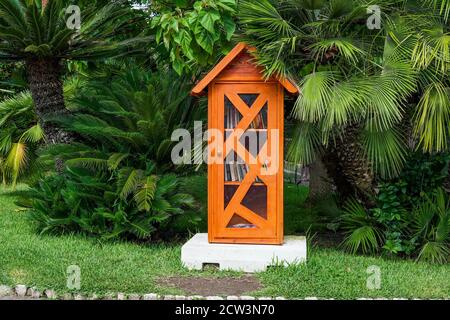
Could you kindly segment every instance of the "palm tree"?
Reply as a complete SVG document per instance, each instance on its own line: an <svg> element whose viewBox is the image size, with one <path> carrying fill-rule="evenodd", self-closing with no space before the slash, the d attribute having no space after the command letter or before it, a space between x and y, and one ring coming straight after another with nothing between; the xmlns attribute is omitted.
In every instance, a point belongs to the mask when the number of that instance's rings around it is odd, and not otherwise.
<svg viewBox="0 0 450 320"><path fill-rule="evenodd" d="M104 66L93 75L89 76L85 80L76 97L68 99L78 113L53 119L69 132L74 132L83 139L83 144L77 143L70 145L59 144L47 147L42 153L41 162L50 162L57 153L69 165L75 165L96 169L113 170L125 164L136 169L127 173L139 176L153 166L157 174L176 170L172 160L172 150L175 143L171 138L174 130L182 128L191 128L194 121L203 119L205 112L204 104L199 106L189 94L192 83L188 76L180 77L169 70L153 72L127 64L109 64ZM179 172L187 172L186 167L179 169Z"/></svg>
<svg viewBox="0 0 450 320"><path fill-rule="evenodd" d="M365 25L368 17L367 9L371 2L362 0L336 0L330 1L294 0L257 1L242 0L240 4L240 21L246 41L258 48L257 61L266 67L266 74L297 77L302 92L293 109L292 116L298 120L298 128L287 155L294 161L308 164L318 159L323 161L341 194L357 194L361 196L373 194L374 179L395 177L403 167L408 147L421 148L426 152L440 151L448 149L447 141L450 113L448 72L450 63L448 19L450 0L403 1L385 0L375 2L383 12L381 30L371 30Z"/></svg>
<svg viewBox="0 0 450 320"><path fill-rule="evenodd" d="M74 140L74 134L65 131L50 121L52 117L64 115L70 112L65 107L63 92L63 85L61 77L63 69L62 63L66 60L82 60L101 59L118 56L135 51L134 44L145 40L141 37L134 37L130 39L122 40L129 30L129 26L143 21L141 14L133 11L125 0L121 0L98 6L94 0L91 5L82 7L81 16L82 22L79 30L66 27L67 18L66 7L77 2L66 0L0 0L0 61L25 61L29 85L39 123L45 134L47 143L68 143Z"/></svg>
<svg viewBox="0 0 450 320"><path fill-rule="evenodd" d="M37 151L43 142L44 138L44 133L38 122L34 109L34 103L30 91L26 90L0 101L0 174L3 185L12 184L14 189L19 178L27 176L28 180L36 175L39 167L36 163ZM69 109L73 108L71 104L78 90L83 87L84 83L80 78L72 78L65 81L64 86L64 95L65 103Z"/></svg>

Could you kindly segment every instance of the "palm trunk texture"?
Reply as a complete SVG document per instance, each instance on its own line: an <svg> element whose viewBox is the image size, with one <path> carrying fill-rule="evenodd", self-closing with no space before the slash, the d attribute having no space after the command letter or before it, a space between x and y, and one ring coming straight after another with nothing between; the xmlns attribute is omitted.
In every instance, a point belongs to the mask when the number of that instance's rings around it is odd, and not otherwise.
<svg viewBox="0 0 450 320"><path fill-rule="evenodd" d="M66 131L49 121L52 117L68 115L69 111L65 108L63 90L63 84L60 78L60 74L61 70L60 61L56 59L36 59L26 61L26 66L31 93L35 104L35 110L39 123L45 134L47 144L54 144L61 143L66 144L74 141L74 135Z"/></svg>

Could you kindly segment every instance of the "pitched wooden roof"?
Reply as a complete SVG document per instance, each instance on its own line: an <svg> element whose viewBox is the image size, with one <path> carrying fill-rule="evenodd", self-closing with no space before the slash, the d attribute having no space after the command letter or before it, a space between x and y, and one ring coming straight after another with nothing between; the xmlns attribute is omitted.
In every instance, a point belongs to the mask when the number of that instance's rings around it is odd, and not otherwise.
<svg viewBox="0 0 450 320"><path fill-rule="evenodd" d="M255 49L242 42L234 47L205 77L197 83L197 85L192 89L191 94L195 96L199 96L204 94L204 91L211 82L213 80L233 62L240 54L246 51L251 52L255 50ZM287 92L291 94L298 94L299 91L297 87L292 81L288 79L283 79L276 76L276 80L280 82Z"/></svg>

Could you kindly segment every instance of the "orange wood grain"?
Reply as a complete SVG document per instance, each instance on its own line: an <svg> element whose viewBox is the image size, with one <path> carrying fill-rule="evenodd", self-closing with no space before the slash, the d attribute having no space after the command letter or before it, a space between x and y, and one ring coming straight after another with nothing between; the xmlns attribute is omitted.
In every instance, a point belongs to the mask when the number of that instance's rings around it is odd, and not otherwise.
<svg viewBox="0 0 450 320"><path fill-rule="evenodd" d="M196 85L191 91L191 95L196 96L202 96L213 80L228 80L235 81L237 76L239 76L241 81L243 80L250 81L262 81L271 82L276 81L280 83L289 94L295 95L299 93L299 90L295 83L289 79L277 76L270 79L263 80L263 71L261 67L257 66L252 63L253 58L249 53L255 51L255 48L251 47L244 43L240 42L201 80ZM239 55L243 59L236 65L231 65L235 60L239 60Z"/></svg>
<svg viewBox="0 0 450 320"><path fill-rule="evenodd" d="M284 239L283 230L283 182L284 122L284 93L298 94L298 88L288 80L284 80L276 78L263 79L261 68L252 62L252 56L248 53L254 49L241 42L203 79L198 83L192 91L192 95L202 95L208 88L208 128L221 130L224 138L222 150L215 150L213 154L208 153L210 157L220 158L225 160L228 154L233 151L248 165L249 170L242 181L225 181L224 163L208 163L208 240L213 243L282 244ZM267 133L272 129L278 129L279 135L275 139L268 134L264 145L256 156L252 155L239 141L246 130L260 132L265 130L249 128L253 120L259 113L267 102ZM242 204L244 199L252 186L266 186L266 215L262 216ZM225 96L241 114L242 118L234 129L228 129L224 128ZM232 228L228 227L231 220L239 221L236 216L243 218L252 224L255 228ZM265 160L277 162L278 170L268 175L263 166ZM248 106L239 96L239 94L259 94L252 106ZM225 208L225 187L235 189L234 193ZM274 144L279 148L275 151L271 151ZM258 176L260 182L254 182Z"/></svg>
<svg viewBox="0 0 450 320"><path fill-rule="evenodd" d="M266 158L252 156L246 148L235 148L241 136L266 103L268 107L267 130L278 129L280 113L278 111L283 104L279 105L278 89L279 83L267 83L259 81L252 83L229 83L215 82L210 91L213 95L210 106L214 118L210 124L210 128L215 128L224 131L225 96L241 113L243 117L234 130L226 130L231 132L224 143L224 149L223 158L225 159L228 153L232 151L239 155L241 159L245 160L250 169L242 181L238 183L238 187L225 209L224 202L224 188L226 184L224 174L224 165L210 164L209 169L215 176L212 181L217 181L217 184L209 183L209 194L214 194L215 201L210 204L210 212L209 219L214 222L209 230L211 242L228 243L244 243L281 244L283 240L282 232L278 231L284 227L279 225L279 197L278 192L283 190L277 187L279 171L273 176L263 175L261 168ZM243 200L249 190L254 184L256 177L259 177L267 188L267 219L263 218L248 208L242 205ZM235 228L227 228L229 222L234 215L240 216L256 226L256 228L243 229ZM238 97L239 93L253 93L260 94L250 108ZM264 155L272 142L278 145L279 141L272 141L269 134L266 142L260 151L260 155ZM278 154L278 161L282 160L282 154Z"/></svg>

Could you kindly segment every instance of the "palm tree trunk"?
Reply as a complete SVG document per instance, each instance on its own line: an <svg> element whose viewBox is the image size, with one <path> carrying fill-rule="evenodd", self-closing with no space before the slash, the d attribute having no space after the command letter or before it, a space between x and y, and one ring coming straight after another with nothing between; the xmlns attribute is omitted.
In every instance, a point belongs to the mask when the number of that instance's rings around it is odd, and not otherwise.
<svg viewBox="0 0 450 320"><path fill-rule="evenodd" d="M309 167L310 176L309 185L309 189L308 202L314 203L328 197L332 194L333 190L333 186L331 182L326 168L321 158L317 158Z"/></svg>
<svg viewBox="0 0 450 320"><path fill-rule="evenodd" d="M344 199L348 197L356 197L362 200L369 206L372 204L372 197L374 194L374 178L366 158L363 152L363 148L359 139L359 135L360 129L358 125L353 125L346 128L341 138L337 139L334 144L327 149L324 158L324 162L328 172L332 178L339 194L343 196Z"/></svg>
<svg viewBox="0 0 450 320"><path fill-rule="evenodd" d="M66 131L49 121L51 117L66 115L70 112L65 108L63 90L63 83L60 78L61 67L58 59L31 59L26 62L26 66L30 88L35 106L35 110L39 123L45 134L47 144L51 144L62 143L66 144L74 141L74 135Z"/></svg>

